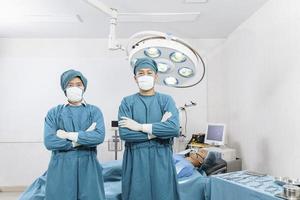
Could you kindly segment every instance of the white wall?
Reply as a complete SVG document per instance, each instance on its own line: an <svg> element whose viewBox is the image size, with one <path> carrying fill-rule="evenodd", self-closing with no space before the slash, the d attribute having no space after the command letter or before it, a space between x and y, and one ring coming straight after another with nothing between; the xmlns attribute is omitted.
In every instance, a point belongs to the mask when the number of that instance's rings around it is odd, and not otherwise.
<svg viewBox="0 0 300 200"><path fill-rule="evenodd" d="M43 124L45 115L50 108L65 101L65 97L60 88L59 82L60 74L67 69L73 68L82 71L89 80L87 91L85 96L88 103L98 105L102 110L105 118L106 130L106 141L111 138L110 121L116 119L118 107L122 97L136 92L137 88L133 80L133 76L126 60L124 52L112 52L107 50L107 39L0 39L0 89L1 93L0 118L0 186L27 185L46 170L51 154L43 147ZM182 90L158 87L159 91L171 94L179 106L190 100L196 101L198 105L192 109L188 110L189 121L188 126L188 134L204 131L207 115L206 78L201 84L193 88ZM204 56L223 40L192 40L191 42ZM99 160L104 161L113 160L114 152L107 152L107 142L99 146Z"/></svg>
<svg viewBox="0 0 300 200"><path fill-rule="evenodd" d="M300 0L270 0L256 13L232 33L223 45L209 55L208 90L208 121L223 121L228 124L229 144L238 149L239 153L243 160L243 168L261 171L280 176L300 177L300 122L299 118L300 104L300 55Z"/></svg>

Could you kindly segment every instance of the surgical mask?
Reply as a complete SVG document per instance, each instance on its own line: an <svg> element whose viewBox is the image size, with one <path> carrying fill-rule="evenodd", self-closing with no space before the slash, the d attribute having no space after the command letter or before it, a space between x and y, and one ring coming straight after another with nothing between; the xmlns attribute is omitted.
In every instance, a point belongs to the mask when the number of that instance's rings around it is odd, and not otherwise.
<svg viewBox="0 0 300 200"><path fill-rule="evenodd" d="M83 96L83 90L81 88L77 87L70 87L66 89L66 95L69 101L72 102L78 102L82 100Z"/></svg>
<svg viewBox="0 0 300 200"><path fill-rule="evenodd" d="M154 78L153 76L143 75L145 76L141 76L137 78L138 83L139 87L142 90L146 90L144 91L152 89L154 86Z"/></svg>

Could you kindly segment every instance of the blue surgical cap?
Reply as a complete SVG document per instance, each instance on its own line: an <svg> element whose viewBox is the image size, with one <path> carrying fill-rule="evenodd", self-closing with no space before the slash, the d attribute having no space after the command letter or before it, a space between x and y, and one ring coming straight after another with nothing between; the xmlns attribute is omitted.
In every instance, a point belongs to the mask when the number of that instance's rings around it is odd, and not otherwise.
<svg viewBox="0 0 300 200"><path fill-rule="evenodd" d="M157 64L154 60L147 58L140 58L139 60L138 58L134 65L134 73L136 76L136 72L141 69L143 68L147 68L152 69L156 74L158 70L157 65Z"/></svg>
<svg viewBox="0 0 300 200"><path fill-rule="evenodd" d="M64 92L65 92L66 89L68 85L69 81L76 77L79 77L81 80L84 86L84 91L86 90L87 86L87 80L83 75L81 72L71 69L72 70L65 71L61 76L61 87Z"/></svg>

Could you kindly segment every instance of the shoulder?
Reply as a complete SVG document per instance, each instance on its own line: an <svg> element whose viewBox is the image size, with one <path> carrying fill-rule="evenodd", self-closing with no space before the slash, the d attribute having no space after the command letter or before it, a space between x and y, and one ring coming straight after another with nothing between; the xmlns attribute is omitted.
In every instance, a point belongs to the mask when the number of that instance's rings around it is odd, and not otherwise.
<svg viewBox="0 0 300 200"><path fill-rule="evenodd" d="M102 114L102 112L100 108L98 106L90 104L86 104L86 107L90 109L91 109L92 112L97 112Z"/></svg>
<svg viewBox="0 0 300 200"><path fill-rule="evenodd" d="M53 107L47 112L47 116L55 116L59 113L60 113L62 109L63 109L65 105L61 104L62 105L58 105L54 107Z"/></svg>
<svg viewBox="0 0 300 200"><path fill-rule="evenodd" d="M138 94L134 94L127 96L122 99L121 105L124 104L129 104L129 105L134 103L138 97Z"/></svg>
<svg viewBox="0 0 300 200"><path fill-rule="evenodd" d="M172 97L171 96L167 94L161 93L156 92L156 96L162 100L164 102L174 101Z"/></svg>

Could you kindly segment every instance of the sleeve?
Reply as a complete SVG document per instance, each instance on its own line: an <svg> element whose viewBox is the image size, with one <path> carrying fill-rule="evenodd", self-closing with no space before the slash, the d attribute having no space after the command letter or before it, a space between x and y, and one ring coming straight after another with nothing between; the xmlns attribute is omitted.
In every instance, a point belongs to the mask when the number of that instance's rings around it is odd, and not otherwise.
<svg viewBox="0 0 300 200"><path fill-rule="evenodd" d="M91 146L89 147L95 146L99 144L103 143L105 136L105 128L103 115L100 109L96 107L92 107L93 122L96 122L96 128L92 131L79 131L78 134L78 138L77 143L86 146Z"/></svg>
<svg viewBox="0 0 300 200"><path fill-rule="evenodd" d="M133 131L127 128L123 128L119 127L119 131L120 137L121 139L126 141L127 142L139 142L148 141L148 135L145 133L138 131ZM130 108L125 99L123 99L120 106L119 105L118 119L120 122L121 118L122 117L128 117L132 119L133 118L131 109Z"/></svg>
<svg viewBox="0 0 300 200"><path fill-rule="evenodd" d="M55 114L54 110L50 110L47 115L45 119L44 130L44 143L47 149L50 150L70 150L74 147L72 147L72 142L65 139L62 139L56 136L56 131L58 130L55 118Z"/></svg>
<svg viewBox="0 0 300 200"><path fill-rule="evenodd" d="M172 114L172 116L165 122L157 122L152 124L152 134L159 138L164 139L172 138L174 137L178 137L179 135L179 126L180 128L179 121L179 115L178 110L174 101L171 97L169 97L165 100L167 101L164 107L164 112L171 112Z"/></svg>

